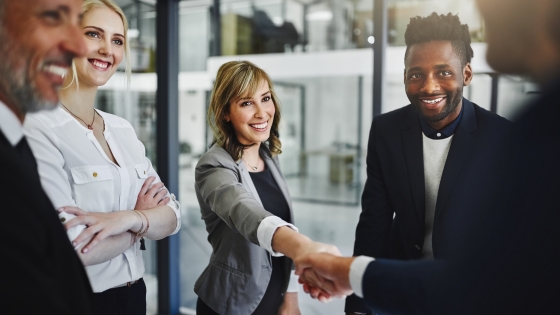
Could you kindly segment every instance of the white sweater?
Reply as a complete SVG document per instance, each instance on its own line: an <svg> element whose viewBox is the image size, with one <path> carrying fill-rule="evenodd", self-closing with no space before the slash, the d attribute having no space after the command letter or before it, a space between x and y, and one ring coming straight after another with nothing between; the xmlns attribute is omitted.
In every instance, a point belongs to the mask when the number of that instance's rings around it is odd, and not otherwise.
<svg viewBox="0 0 560 315"><path fill-rule="evenodd" d="M422 250L422 257L425 259L433 259L432 236L434 221L435 210L439 187L441 178L453 136L443 139L434 140L427 137L423 133L423 157L424 169L425 191L425 233L424 244Z"/></svg>

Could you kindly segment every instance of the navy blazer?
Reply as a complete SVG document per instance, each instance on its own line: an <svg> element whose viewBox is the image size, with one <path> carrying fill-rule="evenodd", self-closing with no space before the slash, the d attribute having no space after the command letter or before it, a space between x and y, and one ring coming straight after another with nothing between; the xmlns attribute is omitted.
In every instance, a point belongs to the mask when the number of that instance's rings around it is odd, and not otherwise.
<svg viewBox="0 0 560 315"><path fill-rule="evenodd" d="M560 306L558 302L560 275L560 205L558 198L560 191L560 105L560 95L557 91L560 84L559 77L516 124L508 146L493 153L503 157L497 177L489 177L487 182L477 182L486 193L466 201L466 206L476 210L473 214L463 213L454 225L465 227L451 232L450 238L459 239L454 253L444 260L407 262L381 259L370 263L363 278L364 299L370 307L383 314L560 314Z"/></svg>
<svg viewBox="0 0 560 315"><path fill-rule="evenodd" d="M374 118L370 132L367 161L367 179L362 197L362 211L356 230L354 256L363 255L379 258L387 258L408 260L421 258L425 234L425 187L423 158L430 158L423 156L423 141L420 117L415 107L410 105ZM449 239L452 231L461 228L454 223L462 213L472 213L477 210L468 208L466 201L481 194L479 183L485 182L497 170L496 166L501 162L499 157L491 152L505 143L512 128L511 122L478 106L463 98L463 115L455 131L441 178L436 205L432 238L434 258L450 257L457 248L458 240ZM353 296L347 299L346 311L367 311L360 299Z"/></svg>

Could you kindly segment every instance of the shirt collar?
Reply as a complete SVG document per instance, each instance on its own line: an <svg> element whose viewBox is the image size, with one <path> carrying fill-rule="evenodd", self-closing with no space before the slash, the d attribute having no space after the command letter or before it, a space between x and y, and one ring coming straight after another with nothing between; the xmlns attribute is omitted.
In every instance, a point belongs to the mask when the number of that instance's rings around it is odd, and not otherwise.
<svg viewBox="0 0 560 315"><path fill-rule="evenodd" d="M0 101L0 130L11 144L14 146L23 138L23 132L22 125L18 118L7 105Z"/></svg>
<svg viewBox="0 0 560 315"><path fill-rule="evenodd" d="M463 99L463 104L460 112L457 118L444 128L440 130L436 130L432 127L420 117L422 131L426 137L434 140L445 139L451 136L455 133L456 129L459 124L461 120L465 105Z"/></svg>

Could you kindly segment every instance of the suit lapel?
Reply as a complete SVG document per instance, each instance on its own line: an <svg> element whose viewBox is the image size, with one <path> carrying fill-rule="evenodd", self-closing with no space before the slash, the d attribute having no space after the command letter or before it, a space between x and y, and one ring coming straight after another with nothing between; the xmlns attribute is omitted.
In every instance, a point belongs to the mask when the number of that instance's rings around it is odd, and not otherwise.
<svg viewBox="0 0 560 315"><path fill-rule="evenodd" d="M476 119L472 103L463 98L463 116L454 134L440 182L435 212L434 225L443 210L446 201L453 187L464 164L469 159L469 154L476 140L471 135L472 132L476 130Z"/></svg>
<svg viewBox="0 0 560 315"><path fill-rule="evenodd" d="M272 158L265 158L265 161L270 170L272 175L282 192L289 207L290 211L290 215L291 223L295 222L294 221L292 205L292 200L285 180L280 172L280 169L277 160Z"/></svg>
<svg viewBox="0 0 560 315"><path fill-rule="evenodd" d="M418 114L415 109L411 106L409 114L405 123L407 127L405 129L403 133L403 143L408 174L411 189L420 225L424 227L425 205L425 187L423 161L423 154L422 133Z"/></svg>

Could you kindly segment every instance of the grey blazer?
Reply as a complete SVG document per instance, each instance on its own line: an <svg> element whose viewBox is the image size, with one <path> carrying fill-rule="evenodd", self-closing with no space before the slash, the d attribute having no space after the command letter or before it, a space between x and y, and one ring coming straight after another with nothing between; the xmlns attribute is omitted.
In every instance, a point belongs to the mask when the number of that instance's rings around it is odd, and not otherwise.
<svg viewBox="0 0 560 315"><path fill-rule="evenodd" d="M205 222L209 241L213 248L209 264L195 283L195 292L207 305L220 314L252 314L262 299L269 283L272 271L271 254L258 245L257 231L261 221L272 214L264 209L247 169L242 161L234 161L230 154L221 147L214 144L200 159L195 170L195 189L201 211L202 218ZM266 154L261 155L283 193L290 208L290 218L293 223L293 216L291 200L285 180L281 173L277 158L268 158ZM289 277L293 264L287 264L285 274ZM289 278L285 280L286 286L283 291L287 289Z"/></svg>

